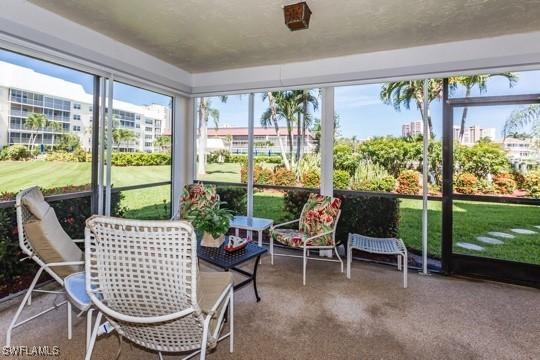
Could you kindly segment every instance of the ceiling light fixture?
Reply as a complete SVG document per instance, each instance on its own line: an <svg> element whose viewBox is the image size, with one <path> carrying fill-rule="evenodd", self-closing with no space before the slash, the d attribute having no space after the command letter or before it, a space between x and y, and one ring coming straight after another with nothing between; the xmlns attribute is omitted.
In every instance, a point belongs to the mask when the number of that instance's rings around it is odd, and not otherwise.
<svg viewBox="0 0 540 360"><path fill-rule="evenodd" d="M308 29L309 25L310 17L312 13L306 2L305 1L299 3L287 5L283 7L284 11L285 25L292 31Z"/></svg>

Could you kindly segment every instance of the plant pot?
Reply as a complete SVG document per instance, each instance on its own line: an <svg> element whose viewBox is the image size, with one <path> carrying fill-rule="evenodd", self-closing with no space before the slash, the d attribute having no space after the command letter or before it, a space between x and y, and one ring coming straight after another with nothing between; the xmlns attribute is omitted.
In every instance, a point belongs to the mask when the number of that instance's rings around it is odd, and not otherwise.
<svg viewBox="0 0 540 360"><path fill-rule="evenodd" d="M219 247L224 241L225 237L226 236L222 235L217 238L214 238L210 233L206 232L204 232L203 237L201 243L202 246L209 247Z"/></svg>

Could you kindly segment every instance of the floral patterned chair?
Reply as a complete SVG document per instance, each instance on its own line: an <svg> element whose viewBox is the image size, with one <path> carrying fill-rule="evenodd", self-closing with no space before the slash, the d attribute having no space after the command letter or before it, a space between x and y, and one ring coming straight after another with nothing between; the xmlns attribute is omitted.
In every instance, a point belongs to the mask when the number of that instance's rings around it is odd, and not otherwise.
<svg viewBox="0 0 540 360"><path fill-rule="evenodd" d="M202 209L212 207L217 202L219 202L219 196L216 191L216 187L213 185L205 185L201 183L196 183L194 184L186 185L184 188L183 193L180 199L180 207L178 212L173 216L172 220L177 220L181 219L184 220L188 219L190 212L194 209Z"/></svg>
<svg viewBox="0 0 540 360"><path fill-rule="evenodd" d="M299 219L273 226L270 230L270 243L271 263L273 264L273 256L284 256L301 257L295 255L275 254L273 247L274 240L290 247L303 249L303 283L305 286L306 280L306 269L308 256L310 250L334 250L338 260L315 258L311 259L317 260L337 262L341 262L341 272L343 272L343 262L337 252L335 240L335 232L340 215L341 199L315 194L310 194L308 200L304 206L301 215ZM299 223L298 229L281 228L294 223Z"/></svg>

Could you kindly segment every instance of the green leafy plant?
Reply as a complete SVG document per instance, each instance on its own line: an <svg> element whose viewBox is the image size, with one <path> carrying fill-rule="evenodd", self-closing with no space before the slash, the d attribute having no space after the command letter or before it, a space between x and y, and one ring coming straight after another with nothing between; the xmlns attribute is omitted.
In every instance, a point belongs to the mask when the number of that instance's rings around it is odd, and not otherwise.
<svg viewBox="0 0 540 360"><path fill-rule="evenodd" d="M222 202L222 207L230 210L233 214L237 215L246 214L247 194L247 190L245 187L229 186L217 186L216 190Z"/></svg>
<svg viewBox="0 0 540 360"><path fill-rule="evenodd" d="M302 183L304 187L311 188L319 188L320 184L320 171L319 171L310 170L302 174Z"/></svg>
<svg viewBox="0 0 540 360"><path fill-rule="evenodd" d="M224 203L220 201L215 203L212 207L201 209L196 208L191 211L188 217L191 221L193 226L197 231L210 233L216 239L227 232L229 228L230 222L233 216L232 212L228 209L220 207Z"/></svg>
<svg viewBox="0 0 540 360"><path fill-rule="evenodd" d="M396 185L396 180L381 166L365 160L361 160L354 174L351 189L356 190L379 191L390 192L394 190Z"/></svg>
<svg viewBox="0 0 540 360"><path fill-rule="evenodd" d="M350 185L351 179L351 177L348 171L342 170L335 170L333 174L333 184L335 189L348 189Z"/></svg>
<svg viewBox="0 0 540 360"><path fill-rule="evenodd" d="M0 160L10 160L17 161L30 159L33 155L26 145L12 145L5 148L0 152Z"/></svg>

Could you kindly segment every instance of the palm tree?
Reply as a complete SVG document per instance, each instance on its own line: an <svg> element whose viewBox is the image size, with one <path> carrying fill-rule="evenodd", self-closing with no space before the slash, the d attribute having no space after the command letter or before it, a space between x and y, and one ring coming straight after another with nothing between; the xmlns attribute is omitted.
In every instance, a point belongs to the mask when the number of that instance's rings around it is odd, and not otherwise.
<svg viewBox="0 0 540 360"><path fill-rule="evenodd" d="M532 125L531 131L534 138L540 138L540 104L532 104L515 110L514 110L506 121L503 130L503 135L504 139L511 137L515 134L519 134L519 130L523 128L528 125Z"/></svg>
<svg viewBox="0 0 540 360"><path fill-rule="evenodd" d="M429 107L425 110L424 103L424 92L423 88L424 80L410 80L406 81L402 81L392 82L384 84L380 92L380 98L385 104L393 106L396 111L400 111L403 105L406 109L410 109L411 102L414 100L417 107L421 113L422 119L427 118L429 131L433 135L431 115ZM441 79L430 79L428 83L428 104L442 95L443 83Z"/></svg>
<svg viewBox="0 0 540 360"><path fill-rule="evenodd" d="M198 165L197 174L202 175L206 174L206 161L207 135L208 121L211 117L217 130L219 123L219 110L211 106L211 102L209 99L202 97L199 101L198 111L199 119L199 133L198 156ZM227 100L227 96L220 96L221 102L225 103Z"/></svg>
<svg viewBox="0 0 540 360"><path fill-rule="evenodd" d="M32 113L27 116L25 120L24 126L31 131L30 136L28 140L28 148L33 149L36 137L37 137L37 133L40 129L44 128L48 120L44 114Z"/></svg>
<svg viewBox="0 0 540 360"><path fill-rule="evenodd" d="M512 87L518 79L517 75L510 73L500 73L498 74L489 74L466 76L461 76L450 78L454 83L461 85L465 87L465 96L466 98L470 97L472 89L476 86L478 87L480 93L485 93L487 90L487 82L489 78L498 76L505 77L509 82L509 87ZM462 113L460 127L459 138L459 142L462 143L465 129L466 120L468 113L468 108L469 107L465 106Z"/></svg>
<svg viewBox="0 0 540 360"><path fill-rule="evenodd" d="M160 135L154 141L154 146L158 148L161 152L166 151L166 152L170 152L171 146L171 138L170 136Z"/></svg>
<svg viewBox="0 0 540 360"><path fill-rule="evenodd" d="M269 126L274 125L274 129L278 140L281 155L283 163L287 170L290 170L290 164L286 154L285 147L280 133L280 129L278 121L281 119L278 116L277 103L276 99L280 99L284 96L284 92L266 92L268 93L263 93L262 97L263 101L268 100L269 106L264 112L261 117L261 125L265 128Z"/></svg>
<svg viewBox="0 0 540 360"><path fill-rule="evenodd" d="M380 92L380 98L385 104L393 106L395 110L400 111L402 106L409 110L412 101L414 100L421 114L422 119L427 118L429 131L432 137L433 132L430 108L424 109L424 99L423 80L410 80L393 82L384 84ZM450 91L455 90L459 84L466 88L466 92L465 97L469 97L473 87L478 85L481 92L486 90L487 81L490 77L501 76L508 78L511 87L517 80L517 76L511 73L503 73L499 74L494 74L467 76L458 76L448 78ZM428 79L428 105L434 100L442 96L443 84L443 79ZM463 134L468 110L465 106L462 116L462 120L460 132L460 140Z"/></svg>
<svg viewBox="0 0 540 360"><path fill-rule="evenodd" d="M317 111L319 105L318 98L318 94L314 95L310 90L302 90L299 94L298 99L302 106L302 124L300 127L301 131L298 131L298 140L297 161L299 162L303 156L304 150L305 139L305 135L307 128L311 125L312 117L309 111L308 105L312 105L313 111ZM297 118L300 119L300 116Z"/></svg>
<svg viewBox="0 0 540 360"><path fill-rule="evenodd" d="M115 128L113 129L112 130L112 135L113 149L115 145L117 149L117 151L120 146L120 144L125 143L129 145L131 141L137 139L137 134L133 131L128 129L120 128Z"/></svg>

